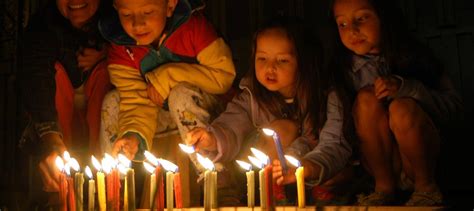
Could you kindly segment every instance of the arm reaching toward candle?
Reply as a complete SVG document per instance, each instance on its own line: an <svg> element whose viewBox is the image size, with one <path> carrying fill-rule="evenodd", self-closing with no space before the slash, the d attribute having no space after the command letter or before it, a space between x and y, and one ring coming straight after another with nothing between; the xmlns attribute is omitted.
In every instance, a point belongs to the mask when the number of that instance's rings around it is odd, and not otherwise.
<svg viewBox="0 0 474 211"><path fill-rule="evenodd" d="M284 175L282 167L279 160L274 160L273 163L273 176L274 182L275 180L278 185L284 185L292 183L295 183L296 181L295 173L296 169L294 166L288 166L288 171ZM313 178L316 177L320 174L321 169L319 165L303 160L302 161L302 165L305 167L304 176L305 180L307 178L314 180L319 178Z"/></svg>
<svg viewBox="0 0 474 211"><path fill-rule="evenodd" d="M204 128L194 128L194 129L187 133L186 140L186 144L195 146L196 151L198 151L202 149L210 151L216 151L217 149L216 139L213 133L210 132Z"/></svg>
<svg viewBox="0 0 474 211"><path fill-rule="evenodd" d="M59 190L59 171L56 166L55 161L56 157L64 152L66 148L59 134L55 133L48 133L41 137L42 148L45 150L46 156L39 164L39 169L42 176L43 183L44 185L43 190L47 192L55 192Z"/></svg>

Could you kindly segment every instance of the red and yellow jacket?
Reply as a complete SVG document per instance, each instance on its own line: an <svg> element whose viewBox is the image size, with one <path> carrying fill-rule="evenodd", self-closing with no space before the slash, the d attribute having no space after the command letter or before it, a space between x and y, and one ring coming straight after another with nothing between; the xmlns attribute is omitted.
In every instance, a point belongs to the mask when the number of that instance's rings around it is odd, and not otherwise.
<svg viewBox="0 0 474 211"><path fill-rule="evenodd" d="M108 36L107 32L114 31L107 28L101 27L102 34L113 43L109 52L108 68L111 81L116 87L120 95L119 131L118 138L129 133L136 133L145 143L145 148L150 149L157 124L157 118L159 107L149 100L146 89L147 83L151 83L163 98L167 99L170 91L177 83L186 82L194 85L211 94L223 94L229 90L236 75L230 49L222 38L218 37L210 23L197 11L192 9L186 1L180 0L173 16L168 22L169 26L163 34L167 35L159 47L134 45L133 40L125 34L121 28L122 34L114 32ZM176 11L188 11L188 14L176 14Z"/></svg>

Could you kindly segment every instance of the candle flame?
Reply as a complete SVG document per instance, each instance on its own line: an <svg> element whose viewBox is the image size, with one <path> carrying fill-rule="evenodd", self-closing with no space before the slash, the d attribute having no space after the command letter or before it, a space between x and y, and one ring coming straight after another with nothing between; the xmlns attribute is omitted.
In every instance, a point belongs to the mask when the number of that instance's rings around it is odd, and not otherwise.
<svg viewBox="0 0 474 211"><path fill-rule="evenodd" d="M153 166L158 166L159 164L158 160L153 154L148 151L145 150L144 154L147 160L151 162L151 164L155 165Z"/></svg>
<svg viewBox="0 0 474 211"><path fill-rule="evenodd" d="M251 148L252 153L265 165L268 165L270 162L270 160L268 156L259 150L255 149L256 148Z"/></svg>
<svg viewBox="0 0 474 211"><path fill-rule="evenodd" d="M70 167L71 169L70 164L68 161L64 166L64 169L67 175L69 176L70 174Z"/></svg>
<svg viewBox="0 0 474 211"><path fill-rule="evenodd" d="M237 160L236 161L244 170L248 171L252 170L251 164L248 163L243 161Z"/></svg>
<svg viewBox="0 0 474 211"><path fill-rule="evenodd" d="M66 162L67 162L71 159L70 155L68 151L64 151L63 153L63 157Z"/></svg>
<svg viewBox="0 0 474 211"><path fill-rule="evenodd" d="M112 166L110 162L110 159L106 159L105 156L102 160L102 168L104 172L108 174L109 173L112 171Z"/></svg>
<svg viewBox="0 0 474 211"><path fill-rule="evenodd" d="M118 163L118 161L113 157L107 153L106 152L103 159L105 159L107 161L111 168L114 168Z"/></svg>
<svg viewBox="0 0 474 211"><path fill-rule="evenodd" d="M55 163L57 167L60 171L63 171L64 169L64 164L65 166L63 159L61 157L57 156L55 160Z"/></svg>
<svg viewBox="0 0 474 211"><path fill-rule="evenodd" d="M264 168L264 164L258 159L252 156L248 156L248 158L253 165L260 169Z"/></svg>
<svg viewBox="0 0 474 211"><path fill-rule="evenodd" d="M275 133L275 131L271 129L267 128L263 128L262 130L264 133L265 134L268 136L273 136Z"/></svg>
<svg viewBox="0 0 474 211"><path fill-rule="evenodd" d="M151 173L153 174L155 170L155 167L151 164L147 162L143 162L143 164L146 170Z"/></svg>
<svg viewBox="0 0 474 211"><path fill-rule="evenodd" d="M180 142L179 146L185 153L190 154L195 152L195 150L193 146L192 145L188 145L182 144Z"/></svg>
<svg viewBox="0 0 474 211"><path fill-rule="evenodd" d="M80 170L80 166L78 162L75 158L71 158L68 162L69 166L75 171L79 171Z"/></svg>
<svg viewBox="0 0 474 211"><path fill-rule="evenodd" d="M131 162L126 156L122 154L118 154L118 159L119 163L123 165L123 166L127 168L131 166Z"/></svg>
<svg viewBox="0 0 474 211"><path fill-rule="evenodd" d="M170 171L174 173L177 172L178 168L178 166L171 162L167 160L161 159L159 159L160 164L161 164L166 171Z"/></svg>
<svg viewBox="0 0 474 211"><path fill-rule="evenodd" d="M214 165L212 161L207 158L205 158L201 155L198 152L197 154L197 159L198 161L205 169L210 170L214 170Z"/></svg>
<svg viewBox="0 0 474 211"><path fill-rule="evenodd" d="M86 166L85 171L86 175L91 179L93 179L93 175L91 169L88 167L90 166Z"/></svg>
<svg viewBox="0 0 474 211"><path fill-rule="evenodd" d="M128 170L128 167L125 166L121 163L120 163L116 166L117 168L122 174L126 175Z"/></svg>
<svg viewBox="0 0 474 211"><path fill-rule="evenodd" d="M99 161L93 156L91 156L91 159L93 164L97 171L101 171L102 167Z"/></svg>
<svg viewBox="0 0 474 211"><path fill-rule="evenodd" d="M285 155L286 160L292 165L296 167L301 167L301 165L300 161L299 161L295 158L291 156L287 155Z"/></svg>

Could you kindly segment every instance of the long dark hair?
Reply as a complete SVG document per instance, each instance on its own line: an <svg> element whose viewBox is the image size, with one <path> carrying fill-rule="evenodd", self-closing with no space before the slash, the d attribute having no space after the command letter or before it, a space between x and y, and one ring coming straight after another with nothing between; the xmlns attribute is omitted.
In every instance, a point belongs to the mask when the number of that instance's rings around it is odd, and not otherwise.
<svg viewBox="0 0 474 211"><path fill-rule="evenodd" d="M415 79L420 81L431 88L438 88L441 75L443 74L443 69L441 63L435 56L432 50L411 33L405 20L402 11L396 1L378 0L366 0L371 4L380 20L380 54L384 59L392 74L400 75L405 78ZM331 7L331 19L335 26L333 8L335 0L332 0ZM353 58L345 57L350 60Z"/></svg>
<svg viewBox="0 0 474 211"><path fill-rule="evenodd" d="M317 36L307 25L297 18L289 17L278 17L272 19L258 29L254 35L253 42L252 55L250 63L250 69L247 73L247 77L251 80L250 88L255 96L257 103L263 108L278 118L284 118L285 111L289 110L283 96L277 92L270 91L258 82L255 73L255 64L256 42L259 35L269 29L281 29L285 32L287 37L293 44L296 51L297 65L295 88L295 100L296 110L294 113L300 121L308 121L312 124L313 134L318 135L319 129L321 129L326 119L326 104L327 98L326 87L326 81L322 80L325 74L322 67L322 59L323 61L322 49Z"/></svg>

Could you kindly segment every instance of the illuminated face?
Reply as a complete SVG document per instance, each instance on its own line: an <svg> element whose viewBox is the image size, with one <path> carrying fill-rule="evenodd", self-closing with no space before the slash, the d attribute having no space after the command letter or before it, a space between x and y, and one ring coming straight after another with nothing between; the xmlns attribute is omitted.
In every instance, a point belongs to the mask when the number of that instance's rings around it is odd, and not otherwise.
<svg viewBox="0 0 474 211"><path fill-rule="evenodd" d="M56 4L58 9L63 16L70 21L73 27L80 28L92 18L97 11L101 0L56 0Z"/></svg>
<svg viewBox="0 0 474 211"><path fill-rule="evenodd" d="M167 18L172 16L173 12L178 0L115 0L114 5L118 12L121 24L127 34L141 45L147 45L158 42L165 27Z"/></svg>
<svg viewBox="0 0 474 211"><path fill-rule="evenodd" d="M367 0L336 0L333 8L336 22L338 26L339 33L342 43L349 49L358 55L373 54L378 54L380 50L379 48L380 38L380 20L374 9Z"/></svg>
<svg viewBox="0 0 474 211"><path fill-rule="evenodd" d="M276 28L272 29L268 29L260 33L257 38L256 43L255 68L257 80L266 88L271 91L277 91L286 98L292 98L294 95L294 91L296 72L298 67L297 62L296 52L292 41L288 39L287 34L281 29Z"/></svg>

